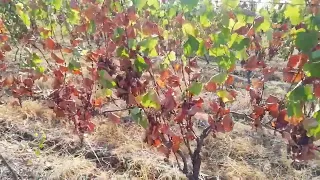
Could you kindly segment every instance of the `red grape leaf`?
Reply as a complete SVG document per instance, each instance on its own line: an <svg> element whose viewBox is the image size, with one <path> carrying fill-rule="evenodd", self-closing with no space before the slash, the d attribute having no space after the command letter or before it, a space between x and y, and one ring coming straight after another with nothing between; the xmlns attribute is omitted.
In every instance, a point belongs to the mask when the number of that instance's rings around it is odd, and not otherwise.
<svg viewBox="0 0 320 180"><path fill-rule="evenodd" d="M254 105L254 113L259 116L261 116L265 113L265 109L264 108L260 106Z"/></svg>
<svg viewBox="0 0 320 180"><path fill-rule="evenodd" d="M287 65L287 67L292 68L300 68L298 69L302 68L303 65L307 62L308 58L309 57L305 54L299 54L295 55L291 55L289 58Z"/></svg>
<svg viewBox="0 0 320 180"><path fill-rule="evenodd" d="M225 85L227 85L228 86L233 84L234 82L234 76L229 75L225 83Z"/></svg>
<svg viewBox="0 0 320 180"><path fill-rule="evenodd" d="M229 115L231 114L228 114L224 116L222 120L223 124L223 129L224 127L225 132L229 132L233 129L234 123L232 120L231 116Z"/></svg>
<svg viewBox="0 0 320 180"><path fill-rule="evenodd" d="M172 139L172 148L173 152L177 152L178 151L180 147L180 143L182 142L182 138L178 136L173 136Z"/></svg>
<svg viewBox="0 0 320 180"><path fill-rule="evenodd" d="M294 71L291 69L287 67L288 68L284 68L283 71L283 79L285 82L292 83L296 83L300 82L303 78L304 77L304 73L302 72L298 72Z"/></svg>
<svg viewBox="0 0 320 180"><path fill-rule="evenodd" d="M55 46L56 48L56 43L54 42L52 38L48 38L44 40L45 47L49 49L50 50L55 50L56 49Z"/></svg>
<svg viewBox="0 0 320 180"><path fill-rule="evenodd" d="M313 89L314 95L318 98L320 98L320 84L319 83L315 83L314 85L313 83Z"/></svg>
<svg viewBox="0 0 320 180"><path fill-rule="evenodd" d="M65 61L52 52L51 55L51 56L56 62L56 63L60 64L64 64L65 62Z"/></svg>
<svg viewBox="0 0 320 180"><path fill-rule="evenodd" d="M243 69L249 70L253 70L257 68L258 68L258 61L256 56L252 56L250 57L249 57L247 61L245 63L243 67L245 68Z"/></svg>
<svg viewBox="0 0 320 180"><path fill-rule="evenodd" d="M209 82L205 85L205 89L210 92L215 92L217 90L217 86L216 83L215 83L211 81Z"/></svg>

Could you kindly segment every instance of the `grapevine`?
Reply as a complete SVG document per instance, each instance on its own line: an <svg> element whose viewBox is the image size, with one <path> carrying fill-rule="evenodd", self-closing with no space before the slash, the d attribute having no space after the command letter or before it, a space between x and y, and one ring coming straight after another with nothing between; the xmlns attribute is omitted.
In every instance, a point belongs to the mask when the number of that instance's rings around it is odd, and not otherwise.
<svg viewBox="0 0 320 180"><path fill-rule="evenodd" d="M254 129L269 128L280 134L288 143L288 153L294 162L316 159L315 151L320 151L314 144L320 137L320 117L319 112L320 84L319 61L320 57L319 28L320 17L318 0L294 0L287 4L271 4L268 8L257 11L254 6L235 0L212 1L208 0L74 0L39 0L35 1L19 0L0 0L0 69L4 72L1 76L0 87L1 92L17 99L13 105L22 105L22 101L29 98L40 99L55 112L56 116L67 119L74 124L75 131L83 142L85 133L93 132L96 125L91 121L93 117L103 115L115 123L121 123L122 118L116 113L122 111L128 113L130 118L145 129L144 142L154 147L167 157L174 156L180 169L190 179L199 179L202 158L201 151L205 138L232 131L235 118L238 114L251 121ZM238 92L235 86L233 73L239 62L244 71L248 72L248 83L246 87L250 100L250 114L230 111L230 105L237 101ZM264 96L266 83L275 71L283 72L283 81L291 85L284 97ZM219 71L206 82L198 64L203 61L217 65ZM52 82L52 90L49 95L40 95L36 81ZM207 126L199 132L195 127L195 115L201 113L206 115ZM286 68L280 69L269 65L269 61L280 57L287 62ZM209 102L201 96L204 91L212 94L215 98ZM259 76L255 82L250 80L250 72L256 72ZM106 109L108 104L114 104L120 109ZM123 101L126 107L120 107L116 101ZM13 60L15 64L15 72L10 71ZM268 123L262 123L266 118Z"/></svg>

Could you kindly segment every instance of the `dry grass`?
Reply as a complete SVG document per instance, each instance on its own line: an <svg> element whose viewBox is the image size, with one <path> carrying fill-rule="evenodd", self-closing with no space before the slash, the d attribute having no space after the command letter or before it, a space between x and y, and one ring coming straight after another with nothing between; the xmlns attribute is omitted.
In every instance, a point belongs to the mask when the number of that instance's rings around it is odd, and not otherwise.
<svg viewBox="0 0 320 180"><path fill-rule="evenodd" d="M26 101L23 107L0 106L0 135L0 151L10 164L24 179L32 179L39 177L46 179L76 179L80 177L90 177L96 179L186 179L176 166L174 159L170 157L169 162L164 161L164 156L142 142L144 130L134 125L116 125L103 118L94 119L95 123L99 125L94 133L86 136L86 143L84 147L78 147L79 140L72 132L69 126L48 123L54 121L51 110L42 107L38 102ZM218 134L217 138L209 137L205 142L203 153L204 160L202 170L203 176L212 177L219 177L223 179L311 179L315 176L316 167L296 171L290 164L290 160L286 159L285 144L279 137L275 138L272 133L267 131L259 133L252 131L251 127L240 123L236 123L234 131L228 134ZM45 147L37 157L35 151L40 141L38 137L34 137L35 132L41 135L43 131L46 135ZM0 166L0 179L10 179L10 174L5 166Z"/></svg>

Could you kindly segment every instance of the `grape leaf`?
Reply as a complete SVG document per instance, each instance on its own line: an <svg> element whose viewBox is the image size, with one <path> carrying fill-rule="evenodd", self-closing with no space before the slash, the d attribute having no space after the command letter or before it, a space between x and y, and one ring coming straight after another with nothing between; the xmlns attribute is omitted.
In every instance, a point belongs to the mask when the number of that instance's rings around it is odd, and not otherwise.
<svg viewBox="0 0 320 180"><path fill-rule="evenodd" d="M160 5L159 0L147 0L148 7L149 6L153 6L157 11L160 7Z"/></svg>
<svg viewBox="0 0 320 180"><path fill-rule="evenodd" d="M200 0L181 0L182 7L183 6L184 6L188 8L188 9L192 9L196 7L199 1Z"/></svg>
<svg viewBox="0 0 320 180"><path fill-rule="evenodd" d="M194 28L192 24L190 23L185 23L182 25L182 29L185 36L192 35L190 36L196 37L196 33Z"/></svg>
<svg viewBox="0 0 320 180"><path fill-rule="evenodd" d="M320 50L318 50L311 53L311 58L312 62L319 62L320 58Z"/></svg>
<svg viewBox="0 0 320 180"><path fill-rule="evenodd" d="M184 50L184 55L189 56L190 56L194 53L197 52L198 49L200 44L198 40L193 36L189 35L188 38L188 39L184 44L183 46Z"/></svg>
<svg viewBox="0 0 320 180"><path fill-rule="evenodd" d="M79 70L81 66L80 64L81 63L74 60L72 60L69 64L68 66L69 70L74 71L75 70Z"/></svg>
<svg viewBox="0 0 320 180"><path fill-rule="evenodd" d="M132 0L134 6L139 10L141 10L146 4L148 0Z"/></svg>
<svg viewBox="0 0 320 180"><path fill-rule="evenodd" d="M136 66L137 71L141 73L148 68L148 64L145 62L144 58L139 55L138 55L134 62L135 68Z"/></svg>
<svg viewBox="0 0 320 180"><path fill-rule="evenodd" d="M299 6L295 6L289 5L287 6L286 7L286 11L285 9L284 14L285 18L289 18L292 25L298 25L302 20L300 12Z"/></svg>
<svg viewBox="0 0 320 180"><path fill-rule="evenodd" d="M193 82L189 88L188 89L191 93L195 95L199 95L201 93L203 86L203 84L199 82Z"/></svg>
<svg viewBox="0 0 320 180"><path fill-rule="evenodd" d="M316 77L320 77L320 70L319 72L320 67L320 63L316 62L313 63L311 62L307 63L306 63L303 68L303 69L307 76Z"/></svg>
<svg viewBox="0 0 320 180"><path fill-rule="evenodd" d="M286 105L287 107L287 113L289 117L302 117L303 115L301 103L298 101L288 101Z"/></svg>
<svg viewBox="0 0 320 180"><path fill-rule="evenodd" d="M229 7L233 9L237 7L239 5L240 1L241 0L222 0L222 4L227 7Z"/></svg>
<svg viewBox="0 0 320 180"><path fill-rule="evenodd" d="M64 1L60 0L52 0L52 3L56 10L60 10L62 6L62 2Z"/></svg>
<svg viewBox="0 0 320 180"><path fill-rule="evenodd" d="M147 108L153 108L157 110L160 110L161 107L159 98L157 94L154 90L150 90L150 91L146 93L146 94L142 96L141 101L141 105Z"/></svg>
<svg viewBox="0 0 320 180"><path fill-rule="evenodd" d="M142 112L142 109L141 109L137 107L134 108L130 110L130 115L133 120L144 128L146 129L147 128L149 123L146 117L145 118Z"/></svg>
<svg viewBox="0 0 320 180"><path fill-rule="evenodd" d="M145 39L137 44L141 46L140 50L141 49L142 51L146 50L149 50L150 51L156 47L158 43L158 38L152 37L154 38L149 38Z"/></svg>
<svg viewBox="0 0 320 180"><path fill-rule="evenodd" d="M318 42L318 33L314 31L309 31L311 32L298 32L297 35L295 42L295 45L302 50L303 53L307 53L312 50L312 49Z"/></svg>
<svg viewBox="0 0 320 180"><path fill-rule="evenodd" d="M222 73L219 73L215 75L212 77L211 76L210 82L213 82L218 84L222 84L227 80L228 76L229 75L225 72L220 72Z"/></svg>
<svg viewBox="0 0 320 180"><path fill-rule="evenodd" d="M231 95L232 94L225 90L219 90L218 92L217 90L217 94L222 100L222 101L226 103L227 102L232 102L236 99Z"/></svg>
<svg viewBox="0 0 320 180"><path fill-rule="evenodd" d="M211 23L207 16L207 14L202 14L200 17L200 22L202 26L206 28L209 27L210 27Z"/></svg>
<svg viewBox="0 0 320 180"><path fill-rule="evenodd" d="M299 85L292 90L292 91L287 94L289 100L296 102L299 101L306 101L311 100L315 97L313 97L313 93L312 89L313 89L311 85Z"/></svg>

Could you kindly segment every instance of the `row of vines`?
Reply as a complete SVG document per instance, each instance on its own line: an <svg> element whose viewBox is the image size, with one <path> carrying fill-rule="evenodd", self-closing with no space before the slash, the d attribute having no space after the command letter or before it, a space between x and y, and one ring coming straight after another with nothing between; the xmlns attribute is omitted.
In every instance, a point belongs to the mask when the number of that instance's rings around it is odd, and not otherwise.
<svg viewBox="0 0 320 180"><path fill-rule="evenodd" d="M121 122L118 111L126 111L140 125L146 130L145 142L155 147L167 156L174 155L181 170L191 179L198 179L201 165L201 149L207 136L232 131L234 124L230 104L237 101L237 91L231 86L234 80L232 73L239 61L245 70L262 72L259 80L247 86L251 107L251 114L246 115L252 122L254 128L271 128L282 135L288 142L288 151L294 161L304 161L316 158L315 151L319 151L313 143L320 138L320 111L319 107L320 89L320 56L319 31L320 25L319 0L292 0L289 4L267 3L269 8L263 8L257 12L249 11L245 4L237 0L223 0L219 2L206 0L28 0L0 0L0 68L2 72L0 85L2 93L17 98L15 105L22 105L22 101L29 98L38 98L55 111L56 117L63 117L73 122L76 131L83 140L83 134L94 131L95 125L91 120L93 116L104 115L117 124ZM283 71L283 82L291 84L290 88L284 97L264 96L265 83L275 71ZM208 81L203 83L203 74L199 70L198 62L204 59L209 63L217 63L220 71ZM208 126L199 133L195 130L193 118L197 112L206 112L208 116ZM38 97L36 81L52 82L52 90L48 96ZM287 65L284 69L269 66L268 62L284 51ZM202 92L210 92L218 98L209 102L199 97ZM117 104L120 99L127 106L116 109L105 109L108 104ZM267 125L260 122L263 118L271 119ZM209 109L204 108L204 103L210 103Z"/></svg>

